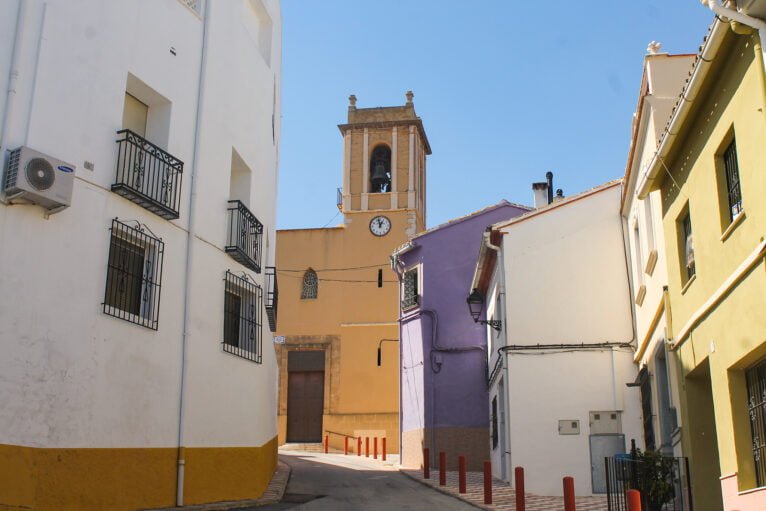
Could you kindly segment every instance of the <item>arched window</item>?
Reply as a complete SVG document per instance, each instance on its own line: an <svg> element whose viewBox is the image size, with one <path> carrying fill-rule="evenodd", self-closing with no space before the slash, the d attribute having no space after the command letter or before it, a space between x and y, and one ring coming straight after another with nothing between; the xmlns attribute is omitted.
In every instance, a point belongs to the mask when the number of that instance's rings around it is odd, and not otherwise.
<svg viewBox="0 0 766 511"><path fill-rule="evenodd" d="M391 152L390 148L384 145L380 145L374 148L370 161L370 189L371 193L391 192Z"/></svg>
<svg viewBox="0 0 766 511"><path fill-rule="evenodd" d="M318 294L318 280L316 272L312 269L308 269L304 274L303 279L302 291L301 296L302 299L316 299Z"/></svg>

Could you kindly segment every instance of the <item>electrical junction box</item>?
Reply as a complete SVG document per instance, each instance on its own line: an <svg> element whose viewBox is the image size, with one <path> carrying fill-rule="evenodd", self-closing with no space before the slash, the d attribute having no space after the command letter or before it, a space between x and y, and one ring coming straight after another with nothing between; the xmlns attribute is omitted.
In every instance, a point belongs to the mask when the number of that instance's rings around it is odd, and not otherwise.
<svg viewBox="0 0 766 511"><path fill-rule="evenodd" d="M621 419L621 411L592 411L590 414L590 435L613 434L622 434Z"/></svg>
<svg viewBox="0 0 766 511"><path fill-rule="evenodd" d="M580 424L579 420L558 420L558 431L560 435L580 435Z"/></svg>

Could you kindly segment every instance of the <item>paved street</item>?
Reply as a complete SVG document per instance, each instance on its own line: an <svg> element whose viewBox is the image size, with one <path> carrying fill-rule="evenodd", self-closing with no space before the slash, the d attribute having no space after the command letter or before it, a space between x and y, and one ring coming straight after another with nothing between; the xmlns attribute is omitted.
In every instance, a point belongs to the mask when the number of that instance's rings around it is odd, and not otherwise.
<svg viewBox="0 0 766 511"><path fill-rule="evenodd" d="M332 454L327 455L314 453L280 451L280 458L293 469L282 503L249 509L261 511L293 509L298 510L412 510L437 509L441 511L460 510L476 510L473 506L428 488L400 473L396 469L377 460Z"/></svg>

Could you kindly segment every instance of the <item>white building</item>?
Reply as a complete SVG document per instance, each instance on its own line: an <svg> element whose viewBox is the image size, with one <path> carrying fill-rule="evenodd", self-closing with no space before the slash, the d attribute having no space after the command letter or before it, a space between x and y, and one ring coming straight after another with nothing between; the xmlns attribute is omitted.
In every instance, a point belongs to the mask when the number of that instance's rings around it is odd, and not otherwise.
<svg viewBox="0 0 766 511"><path fill-rule="evenodd" d="M4 189L0 217L0 509L136 509L258 497L265 490L276 464L276 367L269 321L275 311L273 267L280 109L281 18L279 0L136 0L124 3L94 0L7 0L0 16L0 139Z"/></svg>
<svg viewBox="0 0 766 511"><path fill-rule="evenodd" d="M671 55L659 52L659 43L650 43L644 62L643 75L637 108L633 120L631 143L625 174L621 210L630 263L633 315L635 322L637 345L635 361L640 368L636 384L640 385L644 444L647 449L659 451L666 455L681 457L680 412L677 365L673 359L675 355L666 348L666 302L664 289L667 285L667 274L660 191L651 192L643 201L637 197L636 183L644 173L654 154L661 134L666 125L694 59L694 55Z"/></svg>
<svg viewBox="0 0 766 511"><path fill-rule="evenodd" d="M499 330L488 328L490 381L491 455L494 476L512 481L514 467L524 467L527 492L545 495L562 495L562 477L573 476L577 496L606 492L604 457L629 450L631 439L641 440L638 391L625 385L636 378L628 280L620 215L620 181L615 181L567 198L560 198L529 213L492 226L482 243L472 288L485 297L488 320L500 321Z"/></svg>

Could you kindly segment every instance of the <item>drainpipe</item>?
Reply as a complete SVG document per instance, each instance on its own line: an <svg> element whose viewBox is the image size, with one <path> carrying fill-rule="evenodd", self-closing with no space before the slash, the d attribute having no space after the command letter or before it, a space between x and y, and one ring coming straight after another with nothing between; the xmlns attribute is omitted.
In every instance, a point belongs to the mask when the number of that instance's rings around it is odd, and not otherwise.
<svg viewBox="0 0 766 511"><path fill-rule="evenodd" d="M14 37L11 62L9 70L8 83L6 94L6 99L2 122L0 129L0 162L4 162L5 158L8 130L14 119L19 77L21 73L20 66L22 58L21 53L28 23L29 13L29 0L20 0L18 9L15 33Z"/></svg>
<svg viewBox="0 0 766 511"><path fill-rule="evenodd" d="M184 505L185 451L184 443L186 398L185 387L187 378L188 354L188 346L191 324L191 301L192 295L191 282L193 267L195 229L195 205L197 193L197 175L199 164L201 120L203 101L205 97L205 84L209 30L209 22L211 15L211 7L214 2L204 2L202 46L201 50L195 125L194 132L194 141L193 158L190 175L191 187L189 202L189 220L186 244L186 256L184 276L184 297L181 348L180 388L179 395L177 474L177 487L176 504L179 508Z"/></svg>
<svg viewBox="0 0 766 511"><path fill-rule="evenodd" d="M732 30L736 33L742 34L750 31L743 29L742 24L758 31L761 45L761 60L762 65L766 60L764 57L764 51L763 47L766 42L766 21L744 14L736 10L725 7L721 0L701 0L703 4L708 6L717 16L729 19ZM766 63L763 67L766 73Z"/></svg>

